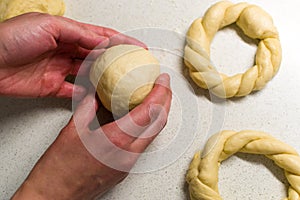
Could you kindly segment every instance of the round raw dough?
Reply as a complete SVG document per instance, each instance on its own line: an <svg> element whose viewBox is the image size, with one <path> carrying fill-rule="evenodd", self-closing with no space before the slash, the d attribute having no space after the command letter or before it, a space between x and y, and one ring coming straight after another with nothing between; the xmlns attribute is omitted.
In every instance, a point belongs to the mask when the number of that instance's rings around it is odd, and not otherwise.
<svg viewBox="0 0 300 200"><path fill-rule="evenodd" d="M0 21L3 21L10 18L26 13L32 12L36 12L47 13L53 15L58 15L62 16L64 13L65 9L65 5L63 1L64 0L1 0L0 3Z"/></svg>
<svg viewBox="0 0 300 200"><path fill-rule="evenodd" d="M105 108L109 110L114 114L118 116L122 116L142 102L145 97L149 94L153 87L154 83L160 72L160 68L158 60L148 51L140 47L132 45L118 45L108 49L96 60L91 69L90 74L90 79L97 90L98 95Z"/></svg>

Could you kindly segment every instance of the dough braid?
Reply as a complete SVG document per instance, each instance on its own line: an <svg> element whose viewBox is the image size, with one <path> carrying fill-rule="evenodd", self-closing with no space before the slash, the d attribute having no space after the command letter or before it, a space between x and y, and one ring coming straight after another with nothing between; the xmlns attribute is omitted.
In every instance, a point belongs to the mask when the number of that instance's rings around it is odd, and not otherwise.
<svg viewBox="0 0 300 200"><path fill-rule="evenodd" d="M189 185L189 189L191 200L218 200L222 199L218 191L218 172L221 162L237 152L240 152L254 154L262 154L271 159L280 167L284 170L287 179L290 185L289 187L287 200L300 200L300 158L297 152L290 146L274 138L269 134L262 132L246 130L246 131L237 132L231 131L223 131L213 136L208 140L201 157L201 153L196 153L190 165L186 178Z"/></svg>
<svg viewBox="0 0 300 200"><path fill-rule="evenodd" d="M215 95L222 98L228 98L236 96L245 96L253 91L262 89L273 77L278 71L281 61L281 47L277 30L273 23L271 16L264 11L260 7L246 3L240 3L236 4L226 1L222 1L217 3L208 9L203 18L196 19L189 28L187 35L187 44L185 48L185 54L184 58L186 66L189 68L189 73L194 82L199 86L205 89L209 89ZM245 35L251 38L259 40L256 56L256 63L253 67L249 69L243 74L237 74L230 77L217 71L210 62L210 45L217 31L222 28L235 22L239 28L241 28Z"/></svg>

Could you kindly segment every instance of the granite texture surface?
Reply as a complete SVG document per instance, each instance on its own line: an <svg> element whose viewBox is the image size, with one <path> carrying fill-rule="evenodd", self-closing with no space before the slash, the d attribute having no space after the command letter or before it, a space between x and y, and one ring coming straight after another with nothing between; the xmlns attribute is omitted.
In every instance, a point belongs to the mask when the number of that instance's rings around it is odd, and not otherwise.
<svg viewBox="0 0 300 200"><path fill-rule="evenodd" d="M188 77L182 61L185 33L193 20L203 15L206 9L217 1L207 0L155 0L143 1L129 0L125 1L111 0L65 0L67 9L65 16L83 22L110 27L137 38L145 42L162 63L162 71L169 72L172 76L172 86L174 90L174 97L168 124L164 130L147 151L152 152L159 152L156 156L157 160L150 160L147 164L147 156L143 161L128 178L101 198L105 200L134 200L138 199L149 200L168 199L177 200L188 199L187 186L185 182L185 174L193 154L198 150L202 148L209 135L222 129L237 130L251 129L264 131L289 144L300 153L300 72L299 68L300 36L300 4L299 0L280 1L264 0L248 0L247 2L259 5L271 15L279 32L283 51L283 60L278 74L267 85L262 91L253 93L246 97L232 99L224 101L212 101L208 92L198 88ZM72 115L72 105L71 100L49 98L45 99L19 99L0 97L0 199L9 199L26 177L35 163L53 141ZM221 196L225 199L269 199L279 200L286 196L287 182L281 169L263 156L240 154L240 153L222 163L219 183ZM230 26L218 32L212 43L211 50L211 58L216 67L221 71L231 75L245 70L253 65L257 41L246 38L236 26ZM175 144L175 148L168 150L163 154L171 155L169 160L159 160L160 150L166 148ZM144 165L153 166L146 169Z"/></svg>

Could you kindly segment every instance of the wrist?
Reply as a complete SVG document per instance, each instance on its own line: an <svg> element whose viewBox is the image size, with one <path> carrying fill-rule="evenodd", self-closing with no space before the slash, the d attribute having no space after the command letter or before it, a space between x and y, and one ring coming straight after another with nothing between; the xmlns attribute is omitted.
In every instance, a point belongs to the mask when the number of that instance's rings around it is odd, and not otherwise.
<svg viewBox="0 0 300 200"><path fill-rule="evenodd" d="M29 181L25 180L25 181L16 192L11 199L14 200L22 200L26 199L35 200L47 200L46 196L44 196L42 192L39 192L37 188L30 183Z"/></svg>

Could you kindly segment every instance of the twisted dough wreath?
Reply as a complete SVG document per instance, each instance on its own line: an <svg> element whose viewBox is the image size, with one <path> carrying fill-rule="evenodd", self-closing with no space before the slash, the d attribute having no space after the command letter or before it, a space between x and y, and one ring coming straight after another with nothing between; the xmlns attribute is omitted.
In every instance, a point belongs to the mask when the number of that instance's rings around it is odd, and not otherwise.
<svg viewBox="0 0 300 200"><path fill-rule="evenodd" d="M259 7L245 3L234 4L227 1L223 1L217 3L207 10L203 18L196 19L189 28L187 35L187 44L185 48L185 54L184 58L186 66L189 68L189 73L194 82L199 86L205 89L209 89L215 95L222 98L228 98L236 96L245 96L253 91L262 89L266 84L277 72L279 68L281 60L281 47L277 30L273 24L272 17ZM239 28L241 28L245 35L251 38L260 40L258 46L256 54L256 64L243 74L237 74L230 77L217 71L210 62L210 45L217 31L222 28L235 22Z"/></svg>
<svg viewBox="0 0 300 200"><path fill-rule="evenodd" d="M201 153L196 153L190 165L186 178L189 185L189 189L191 200L220 200L222 199L218 191L218 172L221 162L237 152L256 154L262 154L271 159L280 167L284 169L285 175L290 185L288 192L288 198L285 200L300 200L300 158L297 152L290 146L282 142L263 132L253 131L247 131L238 132L230 131L223 131L213 136L208 140L203 153L204 157L201 158Z"/></svg>

